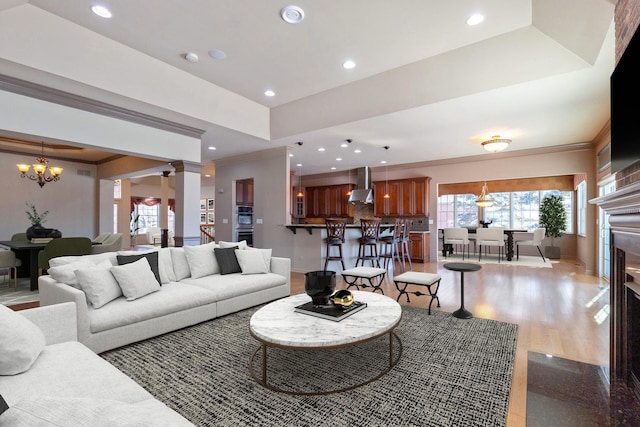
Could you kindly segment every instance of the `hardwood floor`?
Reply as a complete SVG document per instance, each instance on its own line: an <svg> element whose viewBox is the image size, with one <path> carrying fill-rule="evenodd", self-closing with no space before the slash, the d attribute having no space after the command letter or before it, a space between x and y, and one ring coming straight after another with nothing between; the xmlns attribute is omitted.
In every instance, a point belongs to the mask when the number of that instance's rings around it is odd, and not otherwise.
<svg viewBox="0 0 640 427"><path fill-rule="evenodd" d="M507 423L509 427L526 426L527 372L527 355L531 351L602 366L609 366L609 319L607 315L599 324L596 319L608 313L609 295L607 282L596 277L584 274L584 267L574 260L562 260L553 263L553 268L535 268L519 266L483 264L481 271L465 274L465 307L477 317L519 324L519 332ZM459 308L460 300L459 273L444 269L442 262L424 264L414 263L413 270L441 274L442 280L438 294L441 304L436 310L452 312ZM292 294L304 292L304 273L292 273ZM386 295L395 299L398 293L392 280L393 272L389 272L382 287ZM412 297L409 305L425 307L429 300L428 296ZM337 290L346 287L339 273L337 279ZM399 303L406 305L404 297Z"/></svg>

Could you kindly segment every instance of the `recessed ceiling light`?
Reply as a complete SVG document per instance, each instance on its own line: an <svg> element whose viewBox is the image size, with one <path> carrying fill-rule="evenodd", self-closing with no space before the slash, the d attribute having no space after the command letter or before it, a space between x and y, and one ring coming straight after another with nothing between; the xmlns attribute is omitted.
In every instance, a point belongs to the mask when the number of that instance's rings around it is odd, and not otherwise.
<svg viewBox="0 0 640 427"><path fill-rule="evenodd" d="M216 150L216 147L212 146L209 146L208 149L211 150Z"/></svg>
<svg viewBox="0 0 640 427"><path fill-rule="evenodd" d="M189 52L184 55L184 59L188 61L193 63L198 62L199 58L197 54L193 52Z"/></svg>
<svg viewBox="0 0 640 427"><path fill-rule="evenodd" d="M338 158L340 157L336 158L336 161L342 161L342 158Z"/></svg>
<svg viewBox="0 0 640 427"><path fill-rule="evenodd" d="M301 167L304 166L300 163L297 163L296 165L297 167Z"/></svg>
<svg viewBox="0 0 640 427"><path fill-rule="evenodd" d="M388 163L387 162L386 160L383 160L379 163L384 164Z"/></svg>
<svg viewBox="0 0 640 427"><path fill-rule="evenodd" d="M319 150L317 151L324 152L325 150L325 148L321 147L317 149Z"/></svg>
<svg viewBox="0 0 640 427"><path fill-rule="evenodd" d="M208 178L212 177L211 176L210 174L205 174L204 176Z"/></svg>
<svg viewBox="0 0 640 427"><path fill-rule="evenodd" d="M356 149L355 151L354 149L354 153L359 154L357 153L361 153L361 150L360 149Z"/></svg>
<svg viewBox="0 0 640 427"><path fill-rule="evenodd" d="M348 144L347 143L343 143L339 146L343 148L349 147L348 146Z"/></svg>
<svg viewBox="0 0 640 427"><path fill-rule="evenodd" d="M282 8L280 14L283 20L288 23L295 24L299 23L303 20L305 15L303 10L299 6L290 5Z"/></svg>
<svg viewBox="0 0 640 427"><path fill-rule="evenodd" d="M225 59L226 57L226 53L220 50L215 49L208 51L208 55L212 58L218 60Z"/></svg>
<svg viewBox="0 0 640 427"><path fill-rule="evenodd" d="M291 153L290 152L289 157L294 157L294 155L295 154Z"/></svg>
<svg viewBox="0 0 640 427"><path fill-rule="evenodd" d="M107 7L100 5L92 5L91 8L92 12L97 15L103 18L107 18L107 19L112 17L112 13L111 12Z"/></svg>
<svg viewBox="0 0 640 427"><path fill-rule="evenodd" d="M329 169L333 170L336 170L336 167L332 167Z"/></svg>
<svg viewBox="0 0 640 427"><path fill-rule="evenodd" d="M355 62L351 60L348 60L343 63L343 68L348 69L352 69L356 66Z"/></svg>
<svg viewBox="0 0 640 427"><path fill-rule="evenodd" d="M272 90L266 90L264 93L265 96L271 97L275 96L275 92Z"/></svg>
<svg viewBox="0 0 640 427"><path fill-rule="evenodd" d="M472 26L476 25L480 23L484 20L484 16L481 14L477 13L470 16L466 21L467 24L471 26Z"/></svg>

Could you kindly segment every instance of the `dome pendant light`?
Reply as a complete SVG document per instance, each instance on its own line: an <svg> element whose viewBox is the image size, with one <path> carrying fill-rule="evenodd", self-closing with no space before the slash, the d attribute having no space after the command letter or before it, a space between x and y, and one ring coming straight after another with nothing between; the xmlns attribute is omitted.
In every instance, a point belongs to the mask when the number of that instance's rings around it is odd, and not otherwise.
<svg viewBox="0 0 640 427"><path fill-rule="evenodd" d="M480 197L475 201L476 205L480 207L489 207L493 205L494 201L494 200L488 197L488 189L486 181L483 184L483 185Z"/></svg>
<svg viewBox="0 0 640 427"><path fill-rule="evenodd" d="M495 153L503 150L507 148L511 142L511 139L506 139L500 138L500 135L494 135L491 139L483 142L481 144L487 151Z"/></svg>

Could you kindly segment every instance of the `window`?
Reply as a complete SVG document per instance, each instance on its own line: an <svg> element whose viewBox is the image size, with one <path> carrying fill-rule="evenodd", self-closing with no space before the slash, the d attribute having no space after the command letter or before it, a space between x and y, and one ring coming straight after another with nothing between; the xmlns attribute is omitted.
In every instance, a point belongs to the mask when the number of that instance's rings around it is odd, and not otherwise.
<svg viewBox="0 0 640 427"><path fill-rule="evenodd" d="M145 228L154 227L159 227L159 210L160 204L150 206L143 204L136 204L136 213L139 217L138 224L139 230L139 234L143 233Z"/></svg>
<svg viewBox="0 0 640 427"><path fill-rule="evenodd" d="M586 181L583 181L578 184L576 197L577 199L577 216L576 220L577 226L577 234L582 235L582 236L586 235L586 212L587 204L586 185Z"/></svg>
<svg viewBox="0 0 640 427"><path fill-rule="evenodd" d="M477 196L470 194L461 194L459 195L443 195L438 198L438 228L447 228L454 227L473 226L477 225L478 215L478 209L475 203Z"/></svg>
<svg viewBox="0 0 640 427"><path fill-rule="evenodd" d="M563 199L563 203L567 212L567 222L566 233L574 233L572 220L573 208L573 192L567 191L549 190L551 191L532 191L501 193L492 193L488 196L494 200L494 204L484 209L484 221L490 222L492 226L499 226L511 229L521 229L532 231L539 226L539 206L544 197L551 194L559 194ZM478 226L478 209L475 203L477 196L470 194L462 194L460 195L446 195L438 197L438 228L473 226ZM585 189L584 204L584 210L586 214L586 191Z"/></svg>

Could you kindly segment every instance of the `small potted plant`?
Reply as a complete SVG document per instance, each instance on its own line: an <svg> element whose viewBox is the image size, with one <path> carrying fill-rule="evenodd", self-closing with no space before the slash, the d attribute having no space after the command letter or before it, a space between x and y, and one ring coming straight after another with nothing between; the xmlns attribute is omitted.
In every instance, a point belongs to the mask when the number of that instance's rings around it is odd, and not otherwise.
<svg viewBox="0 0 640 427"><path fill-rule="evenodd" d="M540 205L539 212L539 219L540 227L546 228L546 236L551 237L551 246L545 246L545 256L550 259L560 259L560 247L554 246L554 238L560 238L566 228L567 218L566 210L561 196L556 194L545 197Z"/></svg>
<svg viewBox="0 0 640 427"><path fill-rule="evenodd" d="M41 213L38 212L34 204L26 203L28 208L25 212L31 224L31 226L26 230L27 238L31 239L35 237L41 237L46 229L41 225L46 222L46 218L49 213L48 209Z"/></svg>

